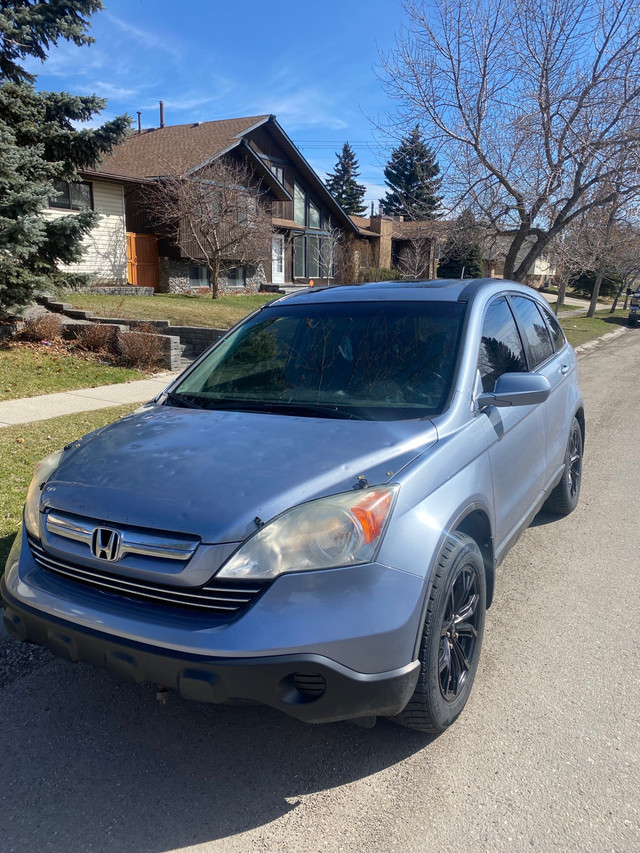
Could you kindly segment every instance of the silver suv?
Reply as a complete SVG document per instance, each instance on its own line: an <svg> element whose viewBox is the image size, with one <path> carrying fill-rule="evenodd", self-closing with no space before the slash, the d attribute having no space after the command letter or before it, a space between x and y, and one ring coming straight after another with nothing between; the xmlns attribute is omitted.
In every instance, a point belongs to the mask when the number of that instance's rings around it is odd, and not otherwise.
<svg viewBox="0 0 640 853"><path fill-rule="evenodd" d="M84 660L132 682L155 682L177 690L183 697L216 703L244 700L260 701L310 723L386 715L411 728L436 734L450 725L464 708L477 669L487 607L493 598L497 566L543 504L552 513L567 515L578 502L585 423L574 354L546 303L527 287L510 282L479 280L372 284L312 290L274 301L240 323L155 399L135 413L84 437L39 463L26 500L23 526L10 554L2 585L8 630L23 641L41 644L72 661Z"/></svg>

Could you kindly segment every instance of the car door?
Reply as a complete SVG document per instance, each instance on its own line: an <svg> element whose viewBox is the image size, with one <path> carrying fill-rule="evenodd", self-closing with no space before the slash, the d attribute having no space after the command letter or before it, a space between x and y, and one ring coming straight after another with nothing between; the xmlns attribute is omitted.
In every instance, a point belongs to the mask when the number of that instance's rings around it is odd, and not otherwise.
<svg viewBox="0 0 640 853"><path fill-rule="evenodd" d="M541 405L544 418L546 473L545 487L549 484L563 464L568 437L570 416L570 387L569 376L576 368L573 354L567 345L561 330L554 330L561 346L557 349L541 310L534 300L521 295L512 294L509 298L524 341L531 369L547 378L551 387L549 398Z"/></svg>
<svg viewBox="0 0 640 853"><path fill-rule="evenodd" d="M501 408L491 406L482 411L487 436L494 495L496 552L498 559L517 537L543 492L544 487L545 457L544 439L545 429L542 411L538 405ZM484 391L493 391L498 377L504 373L525 372L528 366L522 340L506 297L502 296L489 303L484 313L478 368Z"/></svg>

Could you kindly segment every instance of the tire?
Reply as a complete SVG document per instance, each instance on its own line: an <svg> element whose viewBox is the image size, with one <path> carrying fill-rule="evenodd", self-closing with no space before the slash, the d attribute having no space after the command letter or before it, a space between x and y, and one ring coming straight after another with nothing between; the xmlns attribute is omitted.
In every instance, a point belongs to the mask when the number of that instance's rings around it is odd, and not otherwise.
<svg viewBox="0 0 640 853"><path fill-rule="evenodd" d="M419 677L413 696L401 713L392 718L398 723L409 728L435 735L440 734L455 721L465 706L471 690L478 664L484 629L486 604L486 582L484 565L480 551L475 541L467 535L457 532L449 537L437 562L429 598L419 657L421 665Z"/></svg>
<svg viewBox="0 0 640 853"><path fill-rule="evenodd" d="M628 319L628 325L632 328L634 328L638 326L638 318L635 316L631 317L631 315Z"/></svg>
<svg viewBox="0 0 640 853"><path fill-rule="evenodd" d="M579 422L574 417L572 424L565 454L564 471L560 481L551 492L544 505L543 510L559 516L565 516L571 513L576 507L578 503L582 476L583 438Z"/></svg>

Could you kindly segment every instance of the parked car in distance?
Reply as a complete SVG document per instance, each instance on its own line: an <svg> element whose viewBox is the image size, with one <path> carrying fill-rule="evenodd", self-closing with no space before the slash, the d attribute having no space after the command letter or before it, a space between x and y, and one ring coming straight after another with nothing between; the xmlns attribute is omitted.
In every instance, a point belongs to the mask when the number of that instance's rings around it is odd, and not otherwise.
<svg viewBox="0 0 640 853"><path fill-rule="evenodd" d="M157 682L188 698L218 703L248 700L266 704L308 723L355 719L368 724L383 714L408 727L431 733L443 732L459 715L469 697L480 654L487 608L493 599L497 567L542 505L553 514L568 515L579 501L585 426L575 355L547 303L529 288L510 281L485 280L376 283L310 290L269 303L236 326L154 400L136 412L71 444L39 463L27 495L23 527L10 553L2 585L8 630L23 641L41 644L72 661L87 661L133 682Z"/></svg>

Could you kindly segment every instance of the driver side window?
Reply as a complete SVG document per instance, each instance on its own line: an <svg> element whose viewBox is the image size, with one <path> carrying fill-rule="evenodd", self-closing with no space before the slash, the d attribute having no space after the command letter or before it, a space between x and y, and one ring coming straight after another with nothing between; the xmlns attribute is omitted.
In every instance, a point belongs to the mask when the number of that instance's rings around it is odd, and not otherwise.
<svg viewBox="0 0 640 853"><path fill-rule="evenodd" d="M510 308L504 297L495 300L488 306L484 318L478 364L484 392L493 392L497 378L506 372L526 372L527 368L523 345Z"/></svg>

